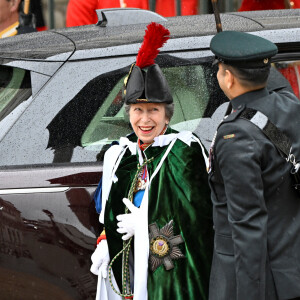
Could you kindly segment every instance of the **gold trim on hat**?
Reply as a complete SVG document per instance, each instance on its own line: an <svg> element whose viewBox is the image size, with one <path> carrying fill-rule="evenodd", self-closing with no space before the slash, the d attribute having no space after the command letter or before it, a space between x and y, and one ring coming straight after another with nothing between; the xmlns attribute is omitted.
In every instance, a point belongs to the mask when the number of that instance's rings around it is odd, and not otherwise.
<svg viewBox="0 0 300 300"><path fill-rule="evenodd" d="M132 64L131 65L130 70L128 74L124 79L124 84L126 88L128 81L128 80L132 71L134 66L135 66L135 63L134 63Z"/></svg>
<svg viewBox="0 0 300 300"><path fill-rule="evenodd" d="M135 63L131 64L130 70L128 74L124 79L124 87L125 87L123 91L123 94L126 95L127 88L127 84L132 71L134 66L135 66Z"/></svg>

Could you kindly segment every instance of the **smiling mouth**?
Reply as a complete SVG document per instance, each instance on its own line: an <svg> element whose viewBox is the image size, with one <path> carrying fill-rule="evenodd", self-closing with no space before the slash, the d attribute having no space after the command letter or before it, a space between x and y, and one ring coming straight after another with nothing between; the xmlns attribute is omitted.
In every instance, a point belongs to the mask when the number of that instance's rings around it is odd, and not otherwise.
<svg viewBox="0 0 300 300"><path fill-rule="evenodd" d="M139 127L139 129L140 129L142 133L146 134L151 132L152 131L154 127Z"/></svg>

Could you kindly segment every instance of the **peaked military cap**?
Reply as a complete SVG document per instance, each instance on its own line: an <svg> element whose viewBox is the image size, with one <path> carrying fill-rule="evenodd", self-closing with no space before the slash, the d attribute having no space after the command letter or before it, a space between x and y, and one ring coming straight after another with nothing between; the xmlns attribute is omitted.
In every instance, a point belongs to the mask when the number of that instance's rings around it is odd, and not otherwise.
<svg viewBox="0 0 300 300"><path fill-rule="evenodd" d="M152 22L147 27L143 42L140 48L137 56L136 63L132 65L128 76L125 80L125 88L124 92L125 104L146 103L164 103L168 104L173 102L173 98L167 81L160 67L156 64L154 60L157 56L159 52L159 48L163 46L168 39L170 34L169 30L164 27L160 24Z"/></svg>
<svg viewBox="0 0 300 300"><path fill-rule="evenodd" d="M232 31L224 31L217 34L213 37L211 41L210 46L211 51L215 54L216 58L216 62L222 62L226 64L241 68L260 68L265 67L270 65L270 58L275 55L278 51L277 46L273 43L263 38L250 34L242 32Z"/></svg>

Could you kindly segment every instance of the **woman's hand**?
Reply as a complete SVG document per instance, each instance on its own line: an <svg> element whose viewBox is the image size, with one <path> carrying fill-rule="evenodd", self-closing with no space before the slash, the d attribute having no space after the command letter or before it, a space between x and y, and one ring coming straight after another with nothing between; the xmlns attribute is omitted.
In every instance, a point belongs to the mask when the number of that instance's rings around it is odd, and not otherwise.
<svg viewBox="0 0 300 300"><path fill-rule="evenodd" d="M127 240L134 235L136 230L137 226L141 226L143 220L142 215L140 209L133 205L127 198L123 198L123 202L127 207L131 213L119 215L116 217L119 222L117 224L118 227L117 232L124 234L122 237L123 240Z"/></svg>
<svg viewBox="0 0 300 300"><path fill-rule="evenodd" d="M98 275L101 273L103 278L107 278L108 267L110 260L108 248L107 240L102 240L97 246L96 250L94 252L91 257L92 263L90 270L93 274Z"/></svg>

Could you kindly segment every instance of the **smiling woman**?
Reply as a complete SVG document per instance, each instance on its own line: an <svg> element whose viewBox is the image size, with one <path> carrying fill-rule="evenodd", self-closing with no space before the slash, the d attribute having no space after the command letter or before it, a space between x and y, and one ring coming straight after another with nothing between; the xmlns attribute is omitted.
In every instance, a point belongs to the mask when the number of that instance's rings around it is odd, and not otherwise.
<svg viewBox="0 0 300 300"><path fill-rule="evenodd" d="M92 257L91 271L98 276L97 299L133 299L137 300L154 299L207 299L208 280L211 260L212 232L209 192L206 169L207 160L205 151L200 141L190 132L178 132L168 127L174 111L173 98L166 80L160 68L154 61L160 47L164 44L170 32L159 24L151 23L147 28L143 43L139 51L136 62L132 67L125 82L124 94L125 102L125 110L128 114L134 133L120 140L119 144L111 146L105 154L102 181L94 196L100 210L100 222L106 227L98 240L98 245ZM154 47L152 39L157 43ZM193 229L187 224L193 224Z"/></svg>
<svg viewBox="0 0 300 300"><path fill-rule="evenodd" d="M152 143L155 137L161 134L165 131L170 120L167 116L165 103L137 103L130 105L129 113L129 117L131 125L135 133L139 139L145 143Z"/></svg>

